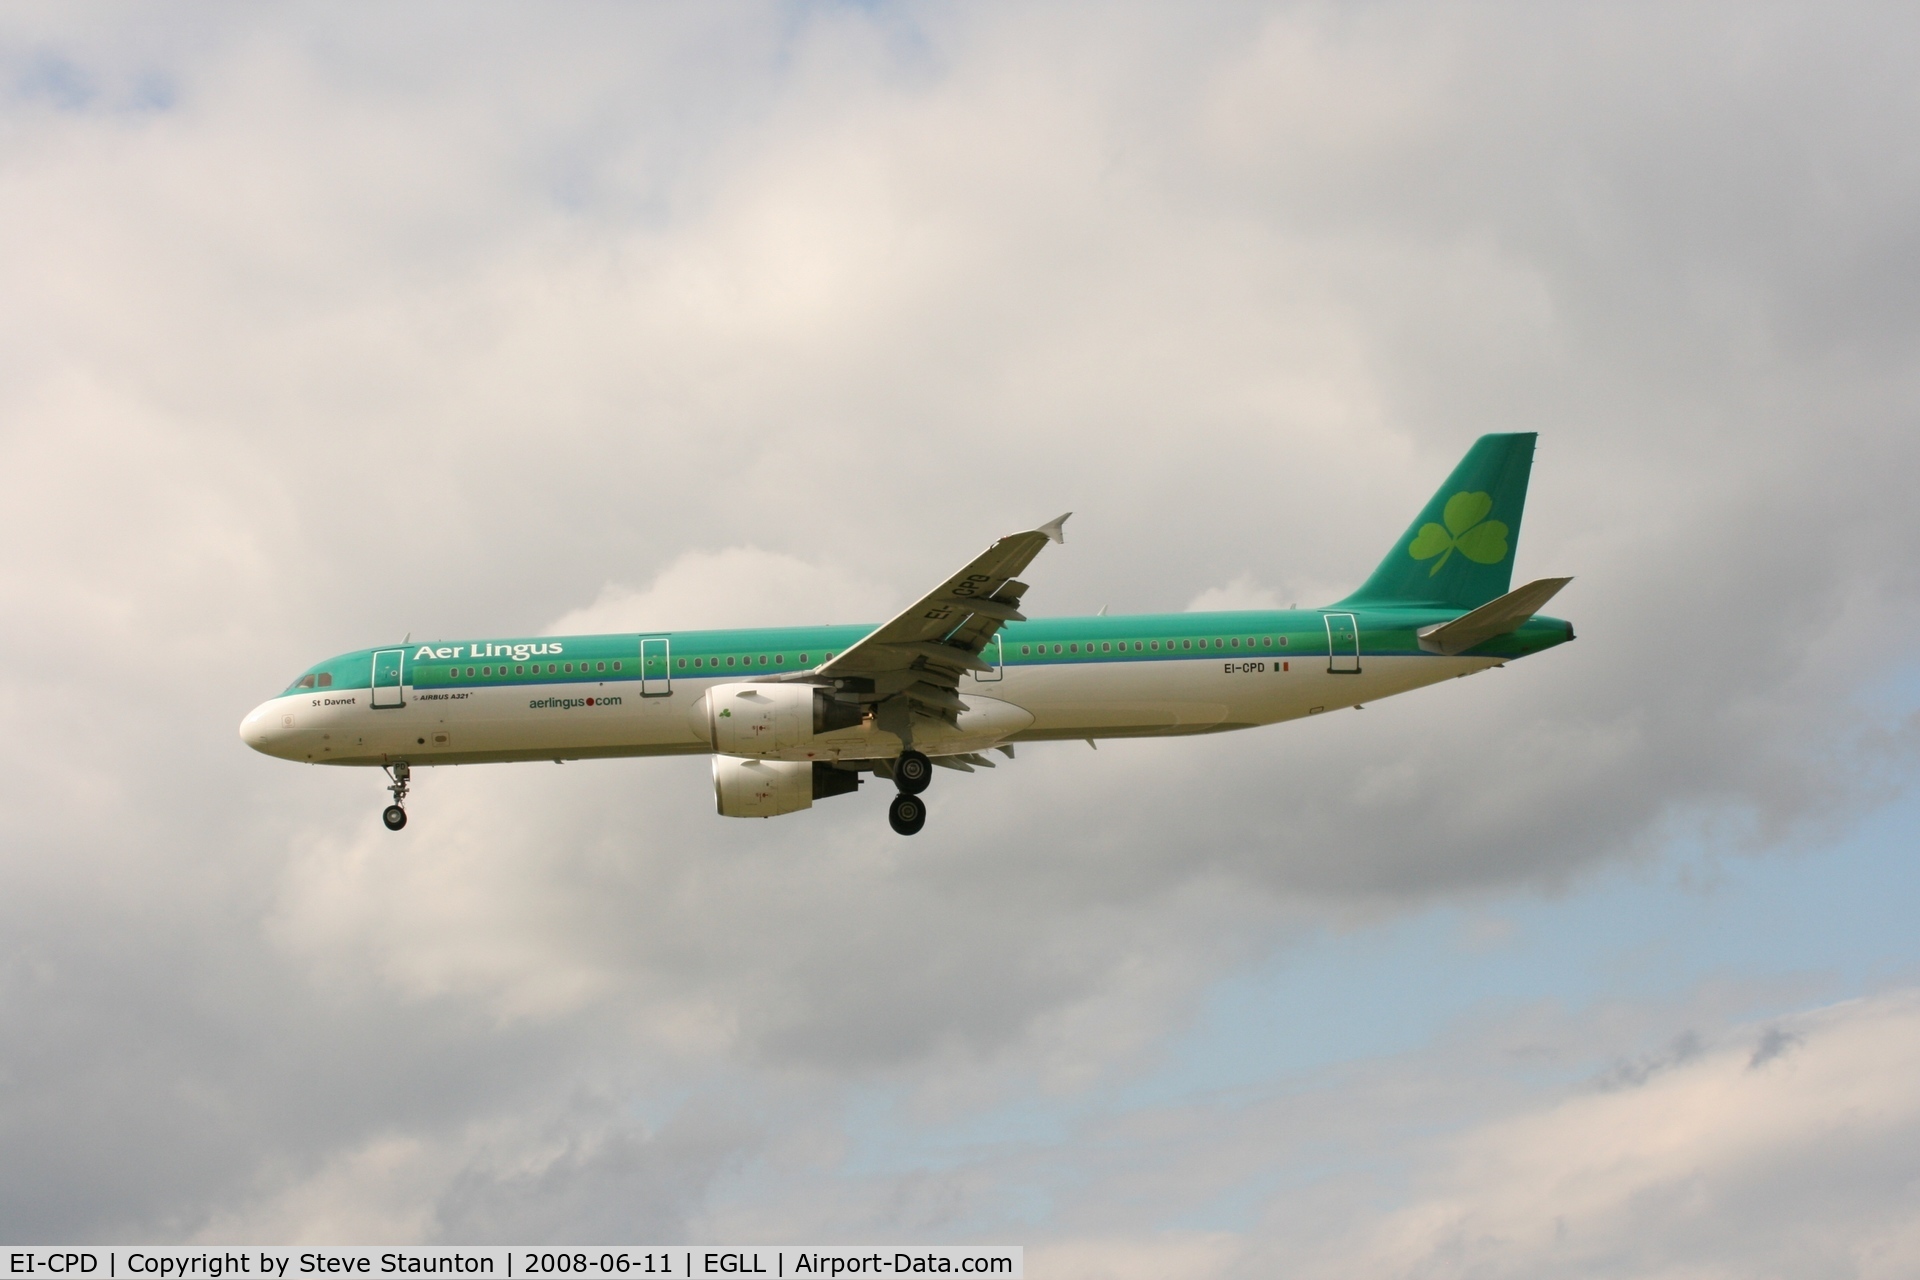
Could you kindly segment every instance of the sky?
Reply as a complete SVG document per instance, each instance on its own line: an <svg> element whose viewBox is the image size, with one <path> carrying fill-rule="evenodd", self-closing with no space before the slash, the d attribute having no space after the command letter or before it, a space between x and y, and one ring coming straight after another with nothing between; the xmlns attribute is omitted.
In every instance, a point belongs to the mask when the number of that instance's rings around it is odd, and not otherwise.
<svg viewBox="0 0 1920 1280"><path fill-rule="evenodd" d="M1920 502L1920 97L1909 65L1920 17L1893 5L945 4L21 5L0 12L0 1000L0 1237L18 1242L1014 1243L1043 1276L1882 1277L1920 1272L1920 792ZM1032 614L1318 605L1355 587L1476 436L1541 433L1516 573L1575 578L1553 605L1580 639L1495 672L1304 723L1193 740L1034 744L993 772L939 777L921 836L894 837L874 789L768 823L717 819L700 758L421 770L404 834L380 827L381 777L261 758L237 740L240 717L327 655L412 637L881 620L1001 534L1076 512L1027 576Z"/></svg>

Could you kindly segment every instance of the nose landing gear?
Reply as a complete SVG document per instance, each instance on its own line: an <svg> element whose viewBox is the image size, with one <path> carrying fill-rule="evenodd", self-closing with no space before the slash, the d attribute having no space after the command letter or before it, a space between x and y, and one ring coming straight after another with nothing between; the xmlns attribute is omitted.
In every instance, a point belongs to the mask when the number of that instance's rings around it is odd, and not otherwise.
<svg viewBox="0 0 1920 1280"><path fill-rule="evenodd" d="M410 769L406 762L396 762L383 767L392 781L388 789L392 793L394 802L383 811L383 823L389 830L398 831L405 827L408 818L403 805L409 790Z"/></svg>

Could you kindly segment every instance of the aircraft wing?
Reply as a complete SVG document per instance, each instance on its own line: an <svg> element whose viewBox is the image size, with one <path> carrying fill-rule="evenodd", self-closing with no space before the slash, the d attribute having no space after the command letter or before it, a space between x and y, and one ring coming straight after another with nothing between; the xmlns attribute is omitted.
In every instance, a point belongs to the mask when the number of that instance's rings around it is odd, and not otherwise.
<svg viewBox="0 0 1920 1280"><path fill-rule="evenodd" d="M1039 528L1002 537L930 593L816 670L815 676L871 681L875 701L901 694L935 714L951 719L965 709L957 694L958 681L965 671L992 669L980 654L1005 622L1025 620L1018 607L1028 586L1016 578L1049 542L1064 542L1062 527L1069 513Z"/></svg>

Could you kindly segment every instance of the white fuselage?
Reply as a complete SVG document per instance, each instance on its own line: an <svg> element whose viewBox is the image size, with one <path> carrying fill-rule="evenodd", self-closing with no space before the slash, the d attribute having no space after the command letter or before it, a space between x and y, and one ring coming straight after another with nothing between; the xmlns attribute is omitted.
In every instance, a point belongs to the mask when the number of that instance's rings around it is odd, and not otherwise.
<svg viewBox="0 0 1920 1280"><path fill-rule="evenodd" d="M687 678L676 673L670 688L644 695L637 680L571 684L561 688L510 686L418 691L401 685L398 706L373 707L369 688L302 690L263 702L246 717L239 732L250 747L281 758L316 763L377 766L402 761L419 765L711 753L705 692L732 677ZM988 679L964 679L959 693L971 708L955 729L936 719L915 717L912 745L930 755L959 754L1010 742L1055 739L1184 735L1252 727L1357 705L1501 664L1500 657L1369 656L1358 671L1330 671L1325 653L1237 659L1207 658L1053 666L1007 666ZM897 735L869 726L826 734L784 758L890 759L907 745Z"/></svg>

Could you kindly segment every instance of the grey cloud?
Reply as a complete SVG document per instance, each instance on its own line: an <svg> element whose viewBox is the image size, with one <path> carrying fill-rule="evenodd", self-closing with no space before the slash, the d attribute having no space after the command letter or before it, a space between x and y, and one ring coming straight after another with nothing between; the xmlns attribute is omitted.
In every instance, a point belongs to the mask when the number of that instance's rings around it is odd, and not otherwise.
<svg viewBox="0 0 1920 1280"><path fill-rule="evenodd" d="M700 1230L717 1178L774 1153L857 1082L883 1081L935 1107L1124 1066L1185 1017L1197 988L1310 921L1512 886L1556 886L1696 828L1738 850L1845 823L1905 781L1913 728L1860 710L1851 695L1892 668L1914 615L1911 167L1896 161L1915 114L1898 13L1626 8L1592 13L1226 8L1195 16L1138 8L1094 29L1055 10L564 10L549 19L411 11L376 33L315 11L199 14L176 30L97 27L60 7L6 19L9 67L44 44L110 97L152 70L179 88L164 112L10 103L0 215L0 445L5 752L0 1143L15 1152L0 1219L15 1236L95 1238L335 1221L300 1196L398 1140L417 1232ZM1582 640L1502 672L1302 725L1190 742L1036 747L993 775L940 779L930 831L903 850L866 794L775 824L719 823L697 761L461 770L423 779L405 840L374 831L375 780L249 759L232 734L241 713L313 657L404 634L533 632L626 588L671 600L687 552L749 547L816 566L818 582L906 598L995 534L1075 506L1076 539L1035 566L1037 607L1179 608L1211 584L1280 592L1359 579L1473 435L1543 431L1520 570L1580 576L1564 599ZM677 1097L717 1074L753 1124L731 1128L698 1108L641 1126L611 1102L556 1109L552 1097ZM898 1211L901 1222L969 1221L943 1184Z"/></svg>
<svg viewBox="0 0 1920 1280"><path fill-rule="evenodd" d="M436 1206L436 1234L450 1242L516 1243L528 1240L682 1240L709 1184L752 1142L751 1129L722 1115L680 1113L659 1133L638 1132L608 1107L608 1114L584 1116L566 1130L546 1136L544 1158L527 1168L524 1151L514 1151L515 1164L501 1169L476 1160L450 1181Z"/></svg>
<svg viewBox="0 0 1920 1280"><path fill-rule="evenodd" d="M1592 1081L1592 1088L1603 1091L1635 1088L1642 1085L1659 1072L1683 1065L1700 1055L1704 1047L1698 1032L1690 1030L1682 1033L1662 1052L1632 1060L1618 1061ZM1763 1042L1767 1035L1776 1035L1780 1032L1763 1033Z"/></svg>
<svg viewBox="0 0 1920 1280"><path fill-rule="evenodd" d="M1804 1042L1804 1036L1799 1033L1776 1027L1768 1027L1761 1033L1748 1063L1748 1070L1755 1070L1782 1057Z"/></svg>

